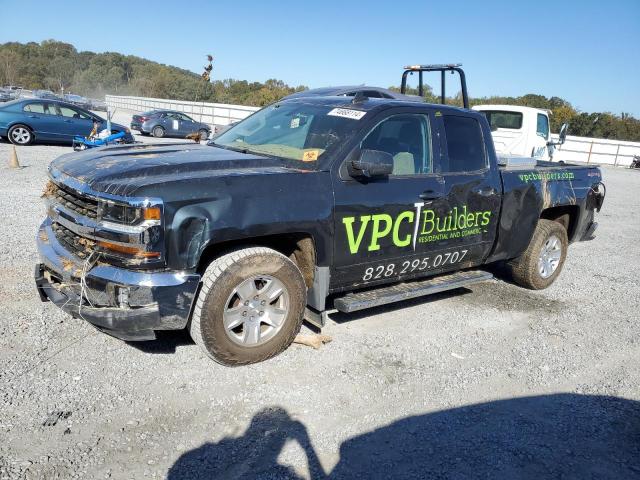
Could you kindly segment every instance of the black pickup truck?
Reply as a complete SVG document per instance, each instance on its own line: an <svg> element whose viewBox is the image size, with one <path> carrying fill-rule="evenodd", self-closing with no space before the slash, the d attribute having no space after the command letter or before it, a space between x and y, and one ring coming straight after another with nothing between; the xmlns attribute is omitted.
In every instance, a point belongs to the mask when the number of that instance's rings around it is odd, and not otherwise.
<svg viewBox="0 0 640 480"><path fill-rule="evenodd" d="M538 290L549 286L560 274L571 242L591 239L597 225L593 220L605 197L599 168L592 166L561 165L526 159L497 159L489 126L483 114L464 108L374 98L356 97L321 97L289 99L266 107L203 146L191 143L113 146L63 155L50 165L50 181L44 190L49 212L36 237L42 261L36 267L36 283L43 302L48 299L73 316L87 320L102 331L127 341L155 339L155 331L188 328L194 340L215 360L228 366L262 361L281 352L294 340L304 318L321 327L330 308L347 312L464 286L492 277L482 266L503 261L518 285Z"/></svg>

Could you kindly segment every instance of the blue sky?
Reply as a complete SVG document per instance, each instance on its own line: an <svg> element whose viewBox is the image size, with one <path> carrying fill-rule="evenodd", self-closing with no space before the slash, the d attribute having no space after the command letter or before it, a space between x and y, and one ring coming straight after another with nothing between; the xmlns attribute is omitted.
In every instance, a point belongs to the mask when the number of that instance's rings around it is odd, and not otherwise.
<svg viewBox="0 0 640 480"><path fill-rule="evenodd" d="M136 55L200 73L208 52L215 56L213 79L230 78L262 81L268 78L279 78L291 85L323 86L365 83L384 87L399 84L403 64L463 62L471 96L539 94L561 96L583 111L629 112L640 118L640 0L579 1L570 2L538 0L530 2L488 0L447 2L426 0L380 1L263 1L187 2L156 0L149 2L80 2L72 1L50 2L20 1L21 21L11 21L4 15L15 10L14 0L0 0L0 12L4 12L0 30L0 44L9 41L40 41L51 38L72 43L80 50L113 51ZM98 14L99 3L107 5L107 10Z"/></svg>

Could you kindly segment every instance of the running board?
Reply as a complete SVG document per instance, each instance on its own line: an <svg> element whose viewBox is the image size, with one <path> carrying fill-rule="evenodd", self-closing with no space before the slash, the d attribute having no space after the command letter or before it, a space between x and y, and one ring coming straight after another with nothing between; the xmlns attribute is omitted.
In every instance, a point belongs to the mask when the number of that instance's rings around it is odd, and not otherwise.
<svg viewBox="0 0 640 480"><path fill-rule="evenodd" d="M455 273L437 276L422 281L408 282L361 292L350 293L334 301L334 305L337 310L345 313L349 313L369 308L450 290L493 279L493 274L483 271L462 271Z"/></svg>

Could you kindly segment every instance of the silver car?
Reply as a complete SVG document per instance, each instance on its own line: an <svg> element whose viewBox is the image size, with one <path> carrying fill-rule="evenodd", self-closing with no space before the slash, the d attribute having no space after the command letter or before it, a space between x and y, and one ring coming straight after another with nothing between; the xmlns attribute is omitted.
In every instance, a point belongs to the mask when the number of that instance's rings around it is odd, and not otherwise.
<svg viewBox="0 0 640 480"><path fill-rule="evenodd" d="M200 133L200 138L204 140L208 138L211 132L211 127L204 123L196 121L184 113L170 110L154 110L140 114L133 115L130 127L144 135L152 135L159 138L169 136L184 138L188 135L196 133Z"/></svg>

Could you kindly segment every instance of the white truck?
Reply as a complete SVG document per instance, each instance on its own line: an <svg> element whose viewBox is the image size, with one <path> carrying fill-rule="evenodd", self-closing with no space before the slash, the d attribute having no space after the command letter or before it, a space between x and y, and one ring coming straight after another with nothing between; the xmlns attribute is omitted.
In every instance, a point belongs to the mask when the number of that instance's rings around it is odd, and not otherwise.
<svg viewBox="0 0 640 480"><path fill-rule="evenodd" d="M507 156L530 157L541 160L552 160L555 146L564 143L568 125L563 123L560 133L558 142L552 141L550 133L549 111L530 107L507 105L477 105L472 108L485 114L489 122L496 151L499 156Z"/></svg>

